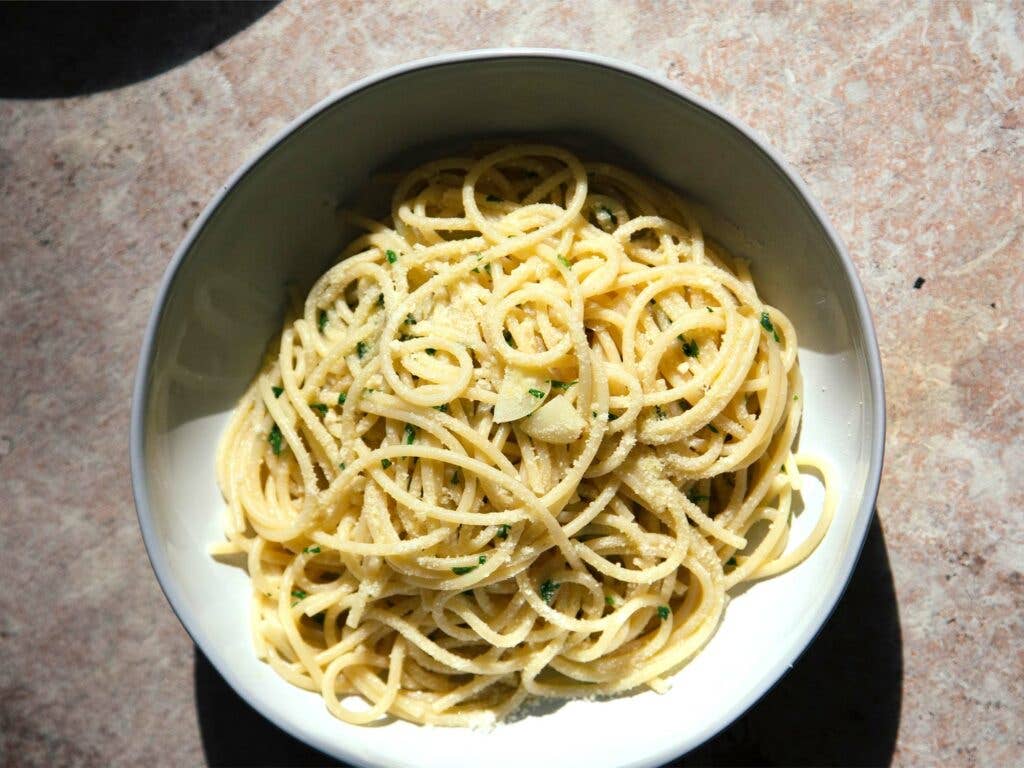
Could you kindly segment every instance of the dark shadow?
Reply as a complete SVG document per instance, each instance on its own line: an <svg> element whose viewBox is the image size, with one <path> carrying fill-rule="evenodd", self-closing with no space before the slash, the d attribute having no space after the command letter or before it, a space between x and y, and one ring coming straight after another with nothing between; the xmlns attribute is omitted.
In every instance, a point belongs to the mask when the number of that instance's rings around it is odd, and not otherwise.
<svg viewBox="0 0 1024 768"><path fill-rule="evenodd" d="M345 766L293 738L269 722L242 700L223 679L197 647L194 666L195 693L202 746L207 765L219 767L284 766L294 767L319 766Z"/></svg>
<svg viewBox="0 0 1024 768"><path fill-rule="evenodd" d="M241 30L274 7L277 2L209 2L85 3L5 3L0 6L0 98L46 98L75 96L123 86L166 71L210 49Z"/></svg>
<svg viewBox="0 0 1024 768"><path fill-rule="evenodd" d="M901 638L894 587L882 532L876 515L869 529L863 551L846 592L821 633L785 677L748 712L719 735L669 766L887 766L892 760L900 712L903 668ZM196 700L204 755L210 766L336 766L343 765L297 741L260 716L236 695L197 648L195 652Z"/></svg>
<svg viewBox="0 0 1024 768"><path fill-rule="evenodd" d="M780 682L735 723L691 753L669 764L672 768L688 766L886 766L892 762L901 708L903 665L901 635L894 586L883 534L875 513L862 552L844 596L816 639Z"/></svg>

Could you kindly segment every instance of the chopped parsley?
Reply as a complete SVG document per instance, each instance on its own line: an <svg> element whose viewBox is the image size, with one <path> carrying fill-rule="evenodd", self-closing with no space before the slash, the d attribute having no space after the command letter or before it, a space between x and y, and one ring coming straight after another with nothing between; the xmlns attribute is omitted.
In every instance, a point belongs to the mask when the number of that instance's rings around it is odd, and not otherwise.
<svg viewBox="0 0 1024 768"><path fill-rule="evenodd" d="M478 563L482 565L483 564L485 563L487 559L485 555L480 555L478 559Z"/></svg>
<svg viewBox="0 0 1024 768"><path fill-rule="evenodd" d="M615 602L614 598L610 595L606 595L604 599L606 605L610 607L614 606Z"/></svg>
<svg viewBox="0 0 1024 768"><path fill-rule="evenodd" d="M377 302L376 302L378 307L384 307L385 302L385 298L383 293L380 293L377 298Z"/></svg>
<svg viewBox="0 0 1024 768"><path fill-rule="evenodd" d="M661 605L663 606L658 606L657 611L658 615L662 621L667 620L670 614L669 606Z"/></svg>
<svg viewBox="0 0 1024 768"><path fill-rule="evenodd" d="M380 463L383 469L388 469L392 464L391 460L387 458L383 458Z"/></svg>
<svg viewBox="0 0 1024 768"><path fill-rule="evenodd" d="M416 428L409 424L406 424L404 431L405 443L409 445L413 444L415 440L417 431Z"/></svg>
<svg viewBox="0 0 1024 768"><path fill-rule="evenodd" d="M318 329L322 334L328 322L328 316L326 310L320 310L318 316Z"/></svg>
<svg viewBox="0 0 1024 768"><path fill-rule="evenodd" d="M556 380L550 380L550 383L553 389L557 389L565 391L572 386L578 383L578 380L575 380L567 382Z"/></svg>
<svg viewBox="0 0 1024 768"><path fill-rule="evenodd" d="M346 401L347 397L347 393L342 392L338 394L337 403L339 405L344 405Z"/></svg>
<svg viewBox="0 0 1024 768"><path fill-rule="evenodd" d="M393 264L397 262L398 257L396 253L392 250L388 249L386 252L386 259L388 263Z"/></svg>
<svg viewBox="0 0 1024 768"><path fill-rule="evenodd" d="M489 263L484 265L484 270L489 276L491 273L491 269L492 265Z"/></svg>
<svg viewBox="0 0 1024 768"><path fill-rule="evenodd" d="M719 430L712 424L708 423L708 428L711 432L715 434L719 434Z"/></svg>
<svg viewBox="0 0 1024 768"><path fill-rule="evenodd" d="M413 315L410 313L408 313L404 322L409 325L413 325L417 324L417 321Z"/></svg>
<svg viewBox="0 0 1024 768"><path fill-rule="evenodd" d="M361 359L363 358L368 350L368 346L365 341L359 341L356 346L356 350L358 358Z"/></svg>
<svg viewBox="0 0 1024 768"><path fill-rule="evenodd" d="M706 307L708 313L713 313L713 309L710 306Z"/></svg>
<svg viewBox="0 0 1024 768"><path fill-rule="evenodd" d="M557 254L556 258L562 265L568 269L571 269L572 265L563 255Z"/></svg>
<svg viewBox="0 0 1024 768"><path fill-rule="evenodd" d="M728 566L736 566L737 564L735 557L730 557L726 562L727 567Z"/></svg>
<svg viewBox="0 0 1024 768"><path fill-rule="evenodd" d="M282 448L282 440L283 436L277 424L274 424L268 435L268 440L275 456L280 455Z"/></svg>
<svg viewBox="0 0 1024 768"><path fill-rule="evenodd" d="M273 386L272 389L275 398L279 398L284 391L283 387Z"/></svg>
<svg viewBox="0 0 1024 768"><path fill-rule="evenodd" d="M344 462L340 462L342 463L339 463L339 468L343 470L346 468L346 464Z"/></svg>
<svg viewBox="0 0 1024 768"><path fill-rule="evenodd" d="M661 419L665 418L665 414L663 410L659 405L655 405L654 409L657 419Z"/></svg>
<svg viewBox="0 0 1024 768"><path fill-rule="evenodd" d="M510 527L508 524L501 524L496 532L496 536L501 539L507 539L509 533Z"/></svg>
<svg viewBox="0 0 1024 768"><path fill-rule="evenodd" d="M763 311L761 314L760 321L761 326L768 332L772 334L776 342L780 342L780 338L773 324L767 311Z"/></svg>
<svg viewBox="0 0 1024 768"><path fill-rule="evenodd" d="M318 544L314 546L308 546L304 548L303 552L313 554L318 554L321 552L321 548Z"/></svg>
<svg viewBox="0 0 1024 768"><path fill-rule="evenodd" d="M443 413L447 413L449 410L449 405L447 403L439 405L432 407L436 410Z"/></svg>
<svg viewBox="0 0 1024 768"><path fill-rule="evenodd" d="M319 403L314 403L309 406L313 409L318 411L322 416L326 416L329 407L325 404Z"/></svg>
<svg viewBox="0 0 1024 768"><path fill-rule="evenodd" d="M544 398L546 394L542 391L537 389L531 388L527 391L530 395L536 398Z"/></svg>
<svg viewBox="0 0 1024 768"><path fill-rule="evenodd" d="M799 400L799 396L798 394L794 394L793 399L794 401L798 401Z"/></svg>
<svg viewBox="0 0 1024 768"><path fill-rule="evenodd" d="M457 575L464 575L471 572L478 567L474 565L472 566L457 566L452 568L453 573Z"/></svg>
<svg viewBox="0 0 1024 768"><path fill-rule="evenodd" d="M435 356L436 354L436 349L432 348L426 348L426 353L431 356Z"/></svg>
<svg viewBox="0 0 1024 768"><path fill-rule="evenodd" d="M707 495L697 493L694 491L690 491L687 495L688 500L695 504L699 504L701 502L710 500L710 497Z"/></svg>
<svg viewBox="0 0 1024 768"><path fill-rule="evenodd" d="M511 332L507 329L503 329L503 337L507 344L514 349L518 348L517 347L516 343L512 336Z"/></svg>
<svg viewBox="0 0 1024 768"><path fill-rule="evenodd" d="M695 340L689 340L680 334L677 338L682 344L682 350L687 356L696 358L699 357L699 348Z"/></svg>
<svg viewBox="0 0 1024 768"><path fill-rule="evenodd" d="M620 415L609 412L607 415L607 419L609 422L615 420L619 418L619 416Z"/></svg>
<svg viewBox="0 0 1024 768"><path fill-rule="evenodd" d="M544 603L550 605L556 592L561 585L548 578L540 585L539 594Z"/></svg>
<svg viewBox="0 0 1024 768"><path fill-rule="evenodd" d="M291 595L299 600L305 599L309 595L303 589L295 588L291 590Z"/></svg>

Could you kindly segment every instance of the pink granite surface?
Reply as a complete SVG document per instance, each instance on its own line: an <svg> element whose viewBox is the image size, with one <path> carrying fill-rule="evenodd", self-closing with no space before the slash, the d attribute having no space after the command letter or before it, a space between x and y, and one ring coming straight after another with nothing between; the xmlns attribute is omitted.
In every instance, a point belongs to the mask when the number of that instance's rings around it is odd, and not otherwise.
<svg viewBox="0 0 1024 768"><path fill-rule="evenodd" d="M168 71L125 87L68 99L0 101L0 764L190 765L212 762L318 761L285 745L261 759L210 747L231 717L209 711L237 705L195 651L157 588L138 534L127 466L129 398L142 332L162 273L185 229L229 174L294 116L334 90L385 66L445 51L503 45L567 47L597 52L642 65L721 105L767 138L802 175L849 245L874 312L888 387L889 434L871 568L891 577L883 691L894 710L879 727L893 732L886 754L814 751L854 722L873 715L839 710L833 723L765 725L767 715L752 715L697 761L732 763L886 761L901 765L1020 765L1024 759L1024 470L1024 253L1024 6L1020 3L755 4L740 8L712 1L667 11L661 3L606 2L565 5L450 1L431 12L417 2L316 4L286 2L219 46ZM877 598L869 573L848 597L864 602L863 617L836 614L852 657L877 634L870 603ZM796 672L781 695L807 699L831 681ZM832 656L822 668L842 677L843 659ZM869 663L859 676L869 686L882 674ZM780 743L809 738L810 747L794 753Z"/></svg>

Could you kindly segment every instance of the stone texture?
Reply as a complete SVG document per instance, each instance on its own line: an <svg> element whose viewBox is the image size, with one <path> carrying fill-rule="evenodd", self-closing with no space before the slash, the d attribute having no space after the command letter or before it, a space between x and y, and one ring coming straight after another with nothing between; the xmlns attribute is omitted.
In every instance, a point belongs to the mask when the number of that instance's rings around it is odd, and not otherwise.
<svg viewBox="0 0 1024 768"><path fill-rule="evenodd" d="M885 365L890 422L877 528L849 593L823 636L770 699L687 761L724 764L857 762L967 765L1019 765L1024 742L1020 705L1024 698L1024 402L1020 370L1024 362L1024 20L1022 3L756 3L742 8L709 2L680 7L626 1L560 4L451 1L431 11L418 2L280 5L229 40L173 69L115 90L62 99L0 101L0 597L0 763L106 765L229 763L315 763L321 760L269 728L264 738L278 747L258 754L232 751L222 707L245 711L200 657L161 596L137 532L127 466L129 397L141 336L162 272L185 229L230 173L295 115L339 87L388 65L445 51L505 44L586 49L642 65L723 106L765 136L799 170L847 242L872 305ZM796 701L811 720L789 722L769 713ZM887 702L885 716L858 693L858 678ZM859 653L858 633L880 649L877 663ZM833 673L843 690L817 694ZM882 750L856 751L874 735Z"/></svg>

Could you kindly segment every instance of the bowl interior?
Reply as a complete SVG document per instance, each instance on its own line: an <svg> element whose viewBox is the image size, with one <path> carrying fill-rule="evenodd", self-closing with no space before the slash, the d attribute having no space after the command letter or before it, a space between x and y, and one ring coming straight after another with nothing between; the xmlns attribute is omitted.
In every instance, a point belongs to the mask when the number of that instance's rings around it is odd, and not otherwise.
<svg viewBox="0 0 1024 768"><path fill-rule="evenodd" d="M142 356L133 419L133 472L142 528L158 577L188 631L231 685L268 718L327 753L354 763L431 766L469 765L508 766L527 764L654 765L700 743L741 713L783 673L826 619L850 573L871 513L880 462L882 409L877 353L860 291L833 237L793 181L763 148L719 115L640 74L581 57L501 54L450 59L390 74L350 90L345 97L317 108L237 177L207 209L172 265ZM723 623L706 649L672 679L672 690L661 697L649 691L612 700L547 704L489 733L416 727L402 722L360 729L331 718L318 696L289 686L253 655L248 623L248 580L244 571L209 558L208 545L221 539L222 502L214 475L214 453L228 414L256 371L264 348L281 323L286 283L308 287L351 235L338 223L337 208L380 192L371 175L477 138L525 137L559 141L590 157L609 159L660 179L707 207L707 230L735 253L748 257L761 295L792 318L799 337L806 390L800 449L825 456L836 470L840 500L834 523L821 547L796 570L753 586L730 603ZM821 501L820 486L810 480L795 538L811 527ZM644 723L642 738L624 738L625 723Z"/></svg>

